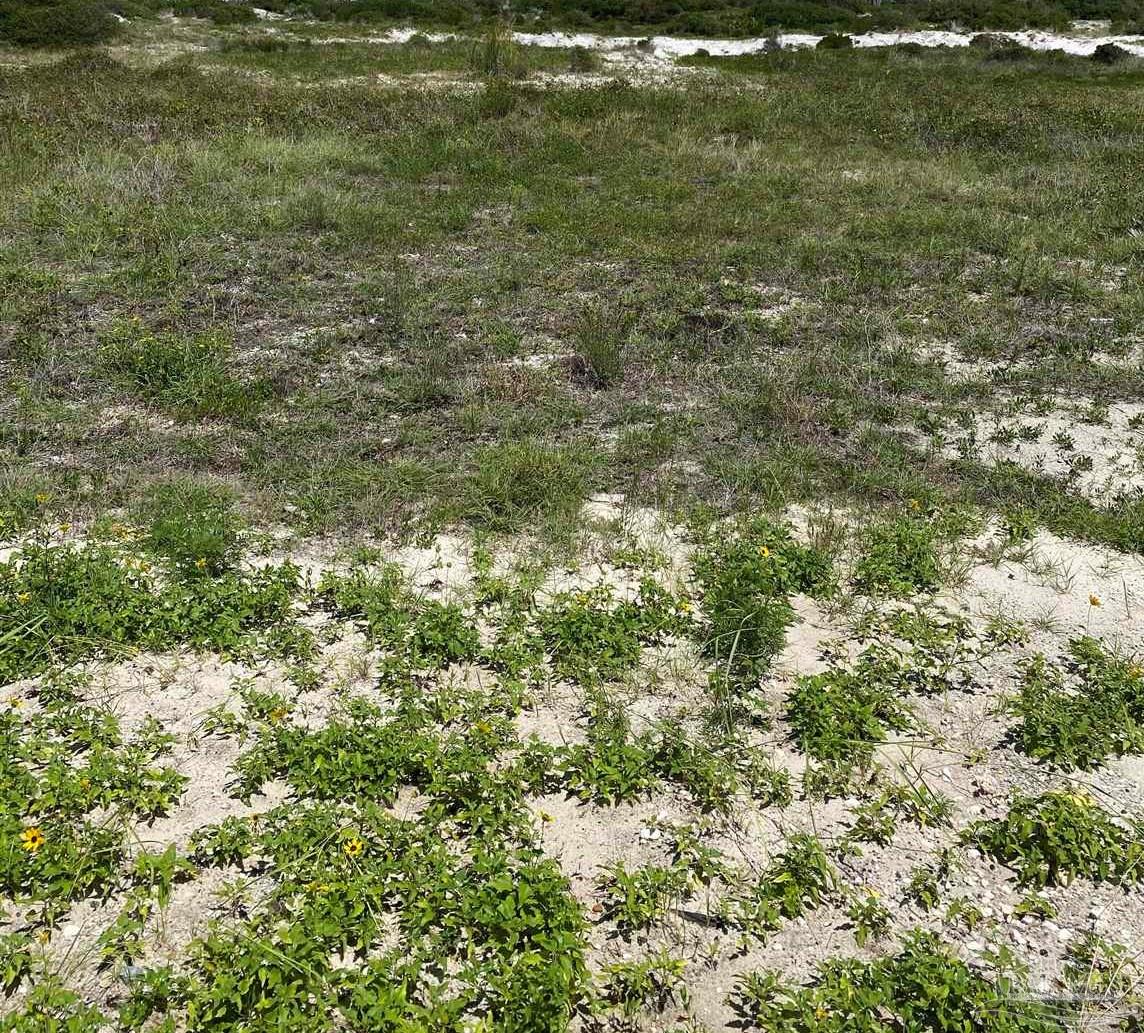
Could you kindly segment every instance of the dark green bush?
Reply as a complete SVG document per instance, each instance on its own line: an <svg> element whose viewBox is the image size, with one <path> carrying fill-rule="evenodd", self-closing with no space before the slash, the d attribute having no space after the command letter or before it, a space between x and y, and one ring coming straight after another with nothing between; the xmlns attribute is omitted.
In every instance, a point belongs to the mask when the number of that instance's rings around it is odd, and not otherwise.
<svg viewBox="0 0 1144 1033"><path fill-rule="evenodd" d="M852 37L846 34L835 33L831 33L822 37L817 44L815 49L828 50L849 49L853 48L854 44Z"/></svg>
<svg viewBox="0 0 1144 1033"><path fill-rule="evenodd" d="M71 0L55 3L31 3L10 0L0 4L0 41L28 47L60 47L97 44L113 38L119 30L119 23L103 4Z"/></svg>

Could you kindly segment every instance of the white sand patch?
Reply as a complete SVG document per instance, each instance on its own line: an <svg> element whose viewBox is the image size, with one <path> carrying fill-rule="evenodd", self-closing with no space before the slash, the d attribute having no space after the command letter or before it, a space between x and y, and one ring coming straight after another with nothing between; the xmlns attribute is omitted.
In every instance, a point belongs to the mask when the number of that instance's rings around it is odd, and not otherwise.
<svg viewBox="0 0 1144 1033"><path fill-rule="evenodd" d="M702 51L712 56L734 56L759 53L778 45L784 48L814 47L823 37L819 33L793 33L738 39L714 39L662 36L606 36L593 33L552 31L541 33L513 32L516 43L540 47L583 48L607 54L627 55L634 61L671 63ZM1027 30L991 33L1033 50L1058 50L1077 55L1089 55L1100 45L1107 43L1118 45L1132 53L1144 56L1144 35L1093 35L1086 32L1064 33ZM872 32L853 35L854 46L866 48L913 43L928 47L966 47L977 33L936 30L917 30L896 32ZM398 44L407 42L415 35L437 43L462 37L452 33L424 33L412 28L395 28L382 35L367 37L333 37L312 42L325 44L350 43Z"/></svg>
<svg viewBox="0 0 1144 1033"><path fill-rule="evenodd" d="M1032 472L1069 481L1073 490L1093 500L1112 500L1120 496L1135 496L1144 490L1144 404L1120 403L1096 412L1100 422L1095 421L1092 402L1081 399L1046 410L1015 401L1008 409L974 412L971 427L951 431L941 447L947 457L967 456L993 464L1012 462Z"/></svg>

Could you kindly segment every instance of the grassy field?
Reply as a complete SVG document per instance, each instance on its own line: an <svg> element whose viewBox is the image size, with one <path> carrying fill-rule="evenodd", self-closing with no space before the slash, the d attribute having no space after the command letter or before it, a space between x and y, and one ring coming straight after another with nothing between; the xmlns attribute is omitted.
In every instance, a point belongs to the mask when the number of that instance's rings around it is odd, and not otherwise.
<svg viewBox="0 0 1144 1033"><path fill-rule="evenodd" d="M1137 954L1144 939L1144 236L1144 65L1005 49L810 51L680 61L512 46L504 37L378 44L358 34L137 22L107 52L0 51L0 1000L0 1030L401 1031L714 1030L1033 1033L1139 1024Z"/></svg>

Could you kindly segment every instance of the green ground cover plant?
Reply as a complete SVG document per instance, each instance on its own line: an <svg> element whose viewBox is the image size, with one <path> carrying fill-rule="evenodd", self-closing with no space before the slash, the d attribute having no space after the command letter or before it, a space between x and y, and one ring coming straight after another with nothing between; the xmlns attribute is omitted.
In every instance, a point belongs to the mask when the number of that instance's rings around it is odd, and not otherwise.
<svg viewBox="0 0 1144 1033"><path fill-rule="evenodd" d="M764 1030L780 1027L794 1030L829 1029L912 1030L973 1027L991 1030L1058 1031L1067 1028L1057 1013L1042 1004L1021 998L1019 977L1009 973L992 981L953 956L933 934L920 932L906 940L894 955L871 962L854 959L834 959L821 966L808 986L787 985L775 972L751 973L741 979L735 998L750 1027Z"/></svg>
<svg viewBox="0 0 1144 1033"><path fill-rule="evenodd" d="M1014 870L1019 881L1035 888L1066 883L1077 877L1098 881L1129 882L1140 880L1143 871L1144 843L1139 826L1127 827L1115 821L1086 794L1058 791L1034 797L1016 797L1004 818L975 823L966 833L966 839Z"/></svg>
<svg viewBox="0 0 1144 1033"><path fill-rule="evenodd" d="M1056 665L1039 654L1026 665L1018 694L1009 701L1006 709L1021 720L1011 735L1016 746L1027 755L1065 769L1084 769L1096 767L1111 757L1144 751L1144 671L1139 662L1110 655L1098 641L1086 636L1071 641L1062 665Z"/></svg>

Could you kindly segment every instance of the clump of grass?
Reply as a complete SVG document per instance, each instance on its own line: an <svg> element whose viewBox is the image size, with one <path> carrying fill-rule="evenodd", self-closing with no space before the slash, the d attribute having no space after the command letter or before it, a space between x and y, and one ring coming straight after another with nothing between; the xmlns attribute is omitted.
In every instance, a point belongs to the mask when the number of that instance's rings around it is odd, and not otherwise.
<svg viewBox="0 0 1144 1033"><path fill-rule="evenodd" d="M1138 662L1109 655L1097 640L1087 636L1071 641L1063 670L1039 654L1026 664L1019 692L1005 703L1008 712L1021 718L1009 737L1024 754L1063 769L1088 769L1096 767L1112 756L1144 752L1144 667Z"/></svg>
<svg viewBox="0 0 1144 1033"><path fill-rule="evenodd" d="M1067 884L1077 877L1117 883L1144 881L1144 827L1121 825L1086 795L1074 792L1054 791L1036 797L1016 796L1004 818L977 822L965 831L963 838L1014 871L1020 884L1036 887Z"/></svg>
<svg viewBox="0 0 1144 1033"><path fill-rule="evenodd" d="M137 509L137 517L146 530L144 542L151 551L168 559L180 573L190 576L215 576L233 567L241 553L240 528L229 493L193 481L176 481L154 487Z"/></svg>
<svg viewBox="0 0 1144 1033"><path fill-rule="evenodd" d="M475 456L476 469L465 484L463 504L465 515L476 522L498 531L511 531L531 522L571 520L578 512L586 494L596 456L587 449L576 445L548 446L532 440L486 447Z"/></svg>
<svg viewBox="0 0 1144 1033"><path fill-rule="evenodd" d="M509 78L520 79L527 75L527 66L520 53L514 38L511 21L503 17L493 17L489 21L482 37L474 46L472 63L475 72L491 79Z"/></svg>
<svg viewBox="0 0 1144 1033"><path fill-rule="evenodd" d="M184 416L241 417L256 409L261 391L257 386L242 383L230 371L233 347L230 337L219 330L191 336L172 332L154 333L137 320L127 320L115 324L100 336L99 367L113 379L142 397L167 407Z"/></svg>
<svg viewBox="0 0 1144 1033"><path fill-rule="evenodd" d="M631 328L631 317L600 307L584 309L573 327L573 341L575 346L574 369L581 379L598 388L607 388L623 379L626 347Z"/></svg>

